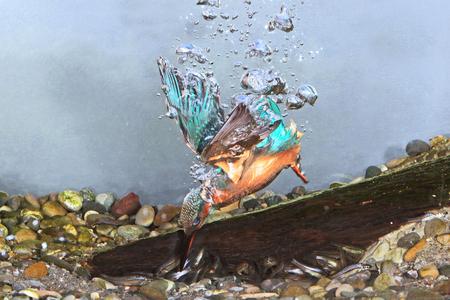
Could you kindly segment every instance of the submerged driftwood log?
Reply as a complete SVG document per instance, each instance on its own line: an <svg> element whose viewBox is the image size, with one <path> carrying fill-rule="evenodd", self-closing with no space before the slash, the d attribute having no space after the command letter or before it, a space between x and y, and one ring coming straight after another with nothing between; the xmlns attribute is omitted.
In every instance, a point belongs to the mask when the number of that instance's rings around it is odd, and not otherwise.
<svg viewBox="0 0 450 300"><path fill-rule="evenodd" d="M192 252L204 248L211 254L220 258L226 270L231 271L242 261L258 262L269 256L278 258L287 262L293 258L307 260L312 251L332 249L337 244L351 245L364 248L374 242L381 236L396 229L401 225L412 219L420 216L430 210L450 205L450 155L431 161L423 162L401 170L387 173L365 181L307 195L279 205L262 210L237 216L205 225L197 234ZM182 235L180 231L166 235L145 239L96 255L90 263L93 273L97 275L102 274L116 276L137 273L155 273L165 262L178 253Z"/></svg>

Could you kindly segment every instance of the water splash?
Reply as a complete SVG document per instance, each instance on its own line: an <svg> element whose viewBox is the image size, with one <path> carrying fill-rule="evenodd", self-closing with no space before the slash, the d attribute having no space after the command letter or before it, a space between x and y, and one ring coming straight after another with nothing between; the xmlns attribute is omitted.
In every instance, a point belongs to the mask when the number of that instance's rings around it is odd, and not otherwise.
<svg viewBox="0 0 450 300"><path fill-rule="evenodd" d="M285 5L281 5L280 13L275 16L272 20L270 20L266 28L270 31L277 29L281 30L285 32L289 32L293 30L294 28L293 22L290 16L289 15L288 10Z"/></svg>
<svg viewBox="0 0 450 300"><path fill-rule="evenodd" d="M178 61L179 63L183 63L187 61L190 57L196 61L201 64L202 64L208 61L207 57L204 55L202 49L198 47L191 43L187 43L180 45L176 50L176 54L179 56Z"/></svg>
<svg viewBox="0 0 450 300"><path fill-rule="evenodd" d="M296 96L313 106L315 103L318 97L318 94L316 90L312 85L306 84L302 84L297 90Z"/></svg>
<svg viewBox="0 0 450 300"><path fill-rule="evenodd" d="M244 89L248 90L253 93L260 94L282 94L286 93L286 81L277 74L272 72L272 70L255 69L245 72L241 78L241 85Z"/></svg>
<svg viewBox="0 0 450 300"><path fill-rule="evenodd" d="M266 57L272 55L273 52L271 48L265 41L261 39L257 39L257 40L249 44L246 53L248 57Z"/></svg>

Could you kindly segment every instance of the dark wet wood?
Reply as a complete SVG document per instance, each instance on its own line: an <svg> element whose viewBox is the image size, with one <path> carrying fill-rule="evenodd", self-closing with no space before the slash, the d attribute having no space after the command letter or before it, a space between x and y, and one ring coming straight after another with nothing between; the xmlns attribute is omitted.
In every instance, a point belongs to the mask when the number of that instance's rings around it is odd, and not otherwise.
<svg viewBox="0 0 450 300"><path fill-rule="evenodd" d="M423 215L426 211L450 205L450 155L442 158L414 165L405 169L379 176L373 179L305 196L283 204L264 210L205 225L197 234L193 251L205 247L209 253L219 256L227 270L233 270L237 264L244 260L257 263L267 256L277 257L287 261L293 258L306 259L312 251L330 249L337 243L357 246L365 248L382 236L410 220ZM179 232L159 237L146 239L96 255L90 263L94 274L121 275L136 273L154 273L167 260L177 254L181 234Z"/></svg>

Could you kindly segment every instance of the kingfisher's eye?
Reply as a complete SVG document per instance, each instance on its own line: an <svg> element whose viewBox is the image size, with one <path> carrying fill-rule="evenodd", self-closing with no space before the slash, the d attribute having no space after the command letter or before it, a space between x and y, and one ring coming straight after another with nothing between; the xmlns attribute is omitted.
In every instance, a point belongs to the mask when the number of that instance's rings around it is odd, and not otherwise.
<svg viewBox="0 0 450 300"><path fill-rule="evenodd" d="M200 224L200 218L197 216L194 220L192 224L194 226L196 226Z"/></svg>

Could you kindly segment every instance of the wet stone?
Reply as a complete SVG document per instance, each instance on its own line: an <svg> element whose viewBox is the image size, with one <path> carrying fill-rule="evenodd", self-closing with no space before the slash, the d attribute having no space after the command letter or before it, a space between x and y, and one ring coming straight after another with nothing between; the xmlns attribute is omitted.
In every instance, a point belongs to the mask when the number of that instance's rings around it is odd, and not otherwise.
<svg viewBox="0 0 450 300"><path fill-rule="evenodd" d="M379 291L383 291L387 289L391 286L395 285L395 281L394 281L393 277L388 274L384 273L381 273L375 280L373 285L374 289Z"/></svg>
<svg viewBox="0 0 450 300"><path fill-rule="evenodd" d="M437 235L441 234L447 231L447 223L444 221L438 218L434 218L426 222L424 230L425 236L426 237L433 237Z"/></svg>
<svg viewBox="0 0 450 300"><path fill-rule="evenodd" d="M33 231L31 229L23 228L24 229L20 229L15 235L15 238L18 243L29 240L36 240L37 238L37 234Z"/></svg>
<svg viewBox="0 0 450 300"><path fill-rule="evenodd" d="M279 195L273 195L275 196L271 196L265 199L265 204L266 202L268 206L271 206L279 204L281 201L282 203L282 197Z"/></svg>
<svg viewBox="0 0 450 300"><path fill-rule="evenodd" d="M437 268L434 264L430 264L421 268L419 271L419 275L423 278L429 277L433 279L435 279L439 276L439 272Z"/></svg>
<svg viewBox="0 0 450 300"><path fill-rule="evenodd" d="M249 199L243 203L243 206L247 211L252 210L253 210L259 207L259 201L256 199Z"/></svg>
<svg viewBox="0 0 450 300"><path fill-rule="evenodd" d="M91 202L95 201L95 193L89 188L84 188L80 190L80 194L82 197L84 202L85 201L91 201Z"/></svg>
<svg viewBox="0 0 450 300"><path fill-rule="evenodd" d="M0 237L5 237L7 236L9 231L8 231L7 227L2 224L0 224Z"/></svg>
<svg viewBox="0 0 450 300"><path fill-rule="evenodd" d="M299 284L300 283L295 282L291 282L287 284L286 285L282 290L280 294L281 297L295 297L308 294L308 291Z"/></svg>
<svg viewBox="0 0 450 300"><path fill-rule="evenodd" d="M119 217L123 215L127 215L130 216L136 214L141 207L139 196L136 194L131 192L126 195L114 203L111 208L111 212L115 217Z"/></svg>
<svg viewBox="0 0 450 300"><path fill-rule="evenodd" d="M120 226L117 230L117 232L119 235L127 240L131 241L139 239L142 236L148 232L148 230L144 227L136 225L122 225L124 226Z"/></svg>
<svg viewBox="0 0 450 300"><path fill-rule="evenodd" d="M366 170L365 174L365 178L371 178L380 175L382 173L381 169L376 166L369 166Z"/></svg>
<svg viewBox="0 0 450 300"><path fill-rule="evenodd" d="M410 232L402 237L397 241L397 246L399 247L408 249L417 243L420 239L420 237L418 233L414 232Z"/></svg>
<svg viewBox="0 0 450 300"><path fill-rule="evenodd" d="M45 216L50 217L59 216L63 216L67 214L67 212L65 208L61 206L62 205L55 201L47 201L42 207L42 212Z"/></svg>
<svg viewBox="0 0 450 300"><path fill-rule="evenodd" d="M416 139L409 142L406 147L406 153L410 156L416 156L422 153L426 152L430 150L430 145L424 141Z"/></svg>
<svg viewBox="0 0 450 300"><path fill-rule="evenodd" d="M407 250L403 257L405 262L411 262L415 260L418 253L423 250L426 246L427 245L427 241L425 239L421 239L421 240L414 245L414 246Z"/></svg>
<svg viewBox="0 0 450 300"><path fill-rule="evenodd" d="M180 211L180 207L173 205L167 204L169 205L164 205L157 213L155 218L154 219L154 223L156 226L160 226L164 223L170 222L174 217L178 215Z"/></svg>
<svg viewBox="0 0 450 300"><path fill-rule="evenodd" d="M104 206L106 210L109 210L112 205L113 205L114 201L114 195L111 193L101 193L96 196L95 201L96 202Z"/></svg>
<svg viewBox="0 0 450 300"><path fill-rule="evenodd" d="M31 194L28 194L24 196L24 200L22 203L23 206L27 208L31 208L38 209L40 208L40 204L37 198Z"/></svg>
<svg viewBox="0 0 450 300"><path fill-rule="evenodd" d="M409 290L407 295L406 300L417 300L421 299L432 300L443 300L444 298L440 295L438 293L420 288L411 288L413 289Z"/></svg>
<svg viewBox="0 0 450 300"><path fill-rule="evenodd" d="M142 226L146 227L150 226L153 222L155 216L155 212L154 208L150 205L143 205L139 210L136 215L135 223Z"/></svg>
<svg viewBox="0 0 450 300"><path fill-rule="evenodd" d="M450 278L450 264L448 264L441 266L439 269L439 273L446 276Z"/></svg>
<svg viewBox="0 0 450 300"><path fill-rule="evenodd" d="M336 289L335 294L336 297L346 297L347 295L351 295L354 291L354 289L352 285L348 284L342 284Z"/></svg>
<svg viewBox="0 0 450 300"><path fill-rule="evenodd" d="M260 287L261 285L261 289L267 292L272 292L281 289L284 284L284 281L281 279L271 278L273 279L267 279L261 282Z"/></svg>
<svg viewBox="0 0 450 300"><path fill-rule="evenodd" d="M26 278L35 279L39 279L45 276L47 276L48 272L48 270L46 264L43 262L36 262L38 263L34 263L27 267L24 271L24 275Z"/></svg>
<svg viewBox="0 0 450 300"><path fill-rule="evenodd" d="M434 290L442 295L450 296L450 279L446 279L448 280L443 280L434 285Z"/></svg>
<svg viewBox="0 0 450 300"><path fill-rule="evenodd" d="M83 199L79 193L75 191L70 190L66 190L58 194L58 200L61 205L68 210L71 211L77 212L78 211L82 208L83 200Z"/></svg>
<svg viewBox="0 0 450 300"><path fill-rule="evenodd" d="M8 199L7 204L13 211L15 211L19 209L23 200L23 197L19 195L14 195Z"/></svg>
<svg viewBox="0 0 450 300"><path fill-rule="evenodd" d="M95 211L101 214L103 214L107 212L107 210L104 205L101 204L97 202L89 201L84 201L83 204L82 210L83 216L86 212L91 211Z"/></svg>
<svg viewBox="0 0 450 300"><path fill-rule="evenodd" d="M444 233L446 234L441 234L436 237L437 242L441 244L441 245L445 245L450 246L450 233Z"/></svg>

